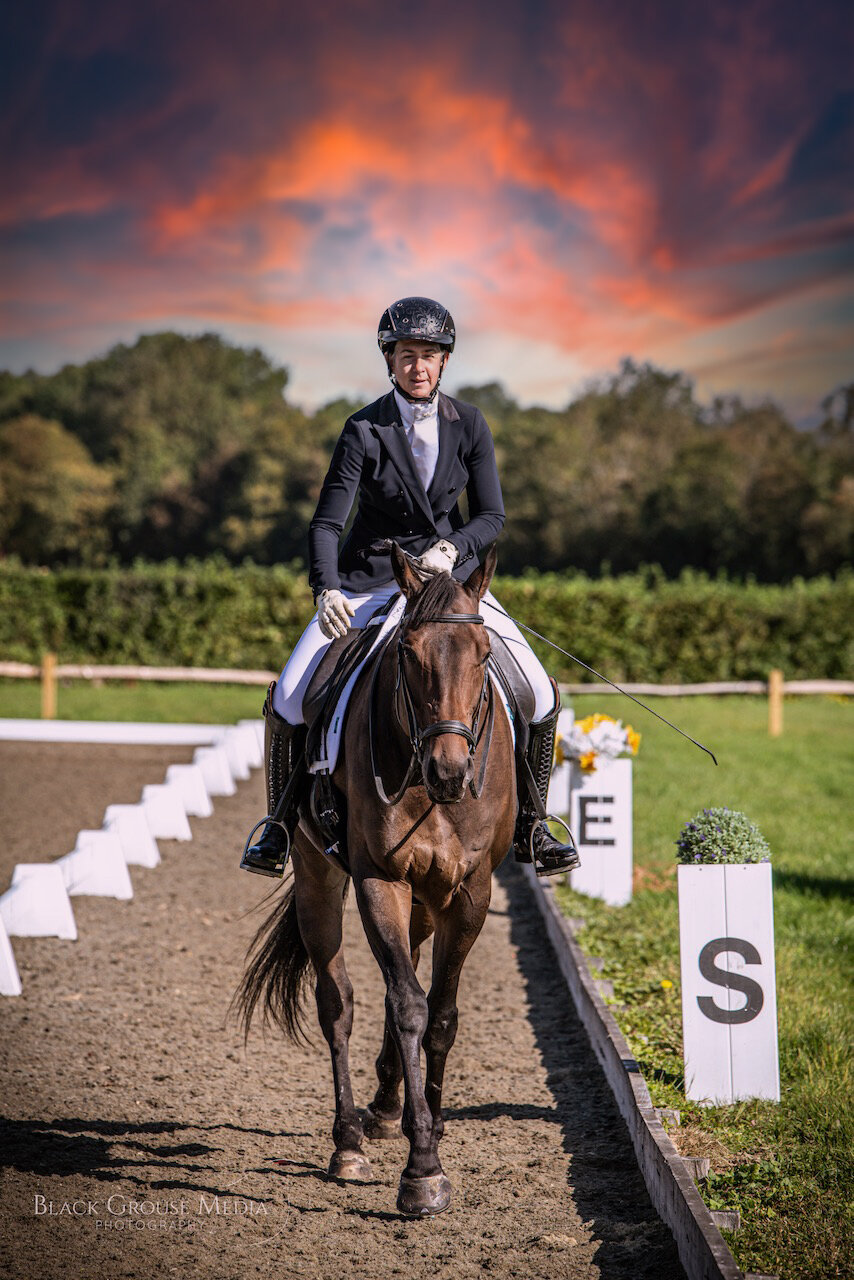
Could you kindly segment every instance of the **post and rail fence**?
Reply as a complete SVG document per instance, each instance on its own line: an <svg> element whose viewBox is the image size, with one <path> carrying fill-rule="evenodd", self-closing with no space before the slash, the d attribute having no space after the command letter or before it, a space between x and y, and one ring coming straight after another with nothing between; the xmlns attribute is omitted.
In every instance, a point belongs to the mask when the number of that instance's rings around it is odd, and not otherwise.
<svg viewBox="0 0 854 1280"><path fill-rule="evenodd" d="M205 683L265 686L279 674L273 671L183 667L156 667L129 665L61 664L54 653L43 654L41 664L0 662L0 678L40 679L41 685L41 715L44 720L57 718L57 683L62 679ZM794 695L821 695L854 696L854 681L821 679L785 681L781 669L772 669L767 681L760 680L678 684L626 683L623 687L627 692L640 696L679 697L705 695L767 695L769 704L769 736L781 736L783 729L783 697ZM562 694L575 695L595 693L605 696L618 692L610 686L587 683L564 683L559 685Z"/></svg>

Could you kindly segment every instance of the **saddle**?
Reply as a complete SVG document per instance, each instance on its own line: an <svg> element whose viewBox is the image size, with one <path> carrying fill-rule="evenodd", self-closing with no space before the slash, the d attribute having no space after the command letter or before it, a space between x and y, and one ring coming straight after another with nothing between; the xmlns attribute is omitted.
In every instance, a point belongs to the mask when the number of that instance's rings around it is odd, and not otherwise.
<svg viewBox="0 0 854 1280"><path fill-rule="evenodd" d="M370 622L364 629L352 629L330 643L310 681L303 699L303 715L307 728L305 759L311 781L308 796L311 815L329 842L324 852L350 874L345 842L346 824L346 798L332 782L327 740L346 688L354 675L364 663L377 641L380 628ZM390 601L373 616L381 621L392 605ZM386 647L382 642L370 662L378 662Z"/></svg>
<svg viewBox="0 0 854 1280"><path fill-rule="evenodd" d="M375 628L350 629L344 636L335 638L323 654L320 663L310 681L303 699L303 715L307 729L306 756L310 763L317 760L324 732L328 729L336 706L346 683L367 654L376 637Z"/></svg>
<svg viewBox="0 0 854 1280"><path fill-rule="evenodd" d="M376 629L368 627L360 630L354 629L333 640L326 650L307 688L303 703L303 714L307 729L306 758L310 765L318 763L324 735L328 731L343 690L352 675L365 659L376 639ZM523 671L503 638L488 627L491 649L488 666L512 712L517 740L527 736L526 727L532 720L535 704L533 691Z"/></svg>

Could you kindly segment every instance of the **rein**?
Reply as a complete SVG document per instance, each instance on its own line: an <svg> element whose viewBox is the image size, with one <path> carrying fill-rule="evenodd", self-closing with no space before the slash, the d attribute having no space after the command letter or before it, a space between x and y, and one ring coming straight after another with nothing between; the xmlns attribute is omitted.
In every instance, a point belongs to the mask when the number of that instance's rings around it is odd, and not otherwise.
<svg viewBox="0 0 854 1280"><path fill-rule="evenodd" d="M469 758L472 763L481 739L486 739L477 780L473 776L468 785L474 799L478 799L482 791L494 723L495 703L488 672L485 665L482 689L477 701L471 727L458 720L436 721L422 729L418 723L416 708L403 663L403 622L397 632L395 696L394 704L398 726L407 733L411 754L402 785L392 797L387 794L376 759L374 724L376 697L379 673L387 651L395 636L389 638L374 667L369 698L368 719L368 733L371 767L378 796L386 806L397 805L407 789L423 776L422 754L425 744L435 737L449 733L464 737L469 747ZM423 625L434 623L464 623L483 626L484 621L480 614L441 614L425 619ZM402 694L407 722L405 727L400 719L398 694ZM488 705L486 724L481 728L480 721L485 701Z"/></svg>

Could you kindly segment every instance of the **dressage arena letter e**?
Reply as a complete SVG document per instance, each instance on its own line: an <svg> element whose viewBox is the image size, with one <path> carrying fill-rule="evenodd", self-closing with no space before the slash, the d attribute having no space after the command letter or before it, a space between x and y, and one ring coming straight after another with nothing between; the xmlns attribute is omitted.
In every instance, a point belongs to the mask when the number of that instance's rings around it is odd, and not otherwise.
<svg viewBox="0 0 854 1280"><path fill-rule="evenodd" d="M632 761L628 759L600 760L594 772L584 773L575 762L570 767L570 827L576 835L582 865L570 873L570 884L574 890L599 898L612 905L625 905L631 900L632 886Z"/></svg>
<svg viewBox="0 0 854 1280"><path fill-rule="evenodd" d="M603 825L612 823L612 818L608 813L599 816L591 815L588 811L592 805L614 805L614 796L581 796L579 800L579 845L615 846L614 838L601 838L590 835L587 828L591 825Z"/></svg>

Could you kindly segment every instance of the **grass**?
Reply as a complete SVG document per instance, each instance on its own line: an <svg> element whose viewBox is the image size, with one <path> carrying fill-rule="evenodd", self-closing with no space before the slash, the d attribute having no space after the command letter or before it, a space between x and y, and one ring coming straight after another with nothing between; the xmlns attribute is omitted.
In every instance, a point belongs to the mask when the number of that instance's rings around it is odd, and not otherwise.
<svg viewBox="0 0 854 1280"><path fill-rule="evenodd" d="M241 718L261 716L265 690L259 686L144 681L132 682L106 681L96 685L94 681L64 680L59 682L57 701L57 718L71 720L142 721L177 723L232 723ZM38 681L6 678L0 680L0 718L38 718L40 714L40 687Z"/></svg>
<svg viewBox="0 0 854 1280"><path fill-rule="evenodd" d="M616 1016L641 1066L656 1105L679 1108L683 1126L673 1134L681 1153L710 1156L713 1172L701 1189L710 1208L739 1208L743 1229L728 1238L740 1267L794 1277L828 1277L852 1275L852 1083L851 943L850 798L854 790L854 703L832 698L787 699L783 737L772 740L767 735L767 703L759 698L660 699L653 705L716 752L719 767L660 723L611 697L583 696L572 700L578 717L598 709L628 718L644 735L634 773L635 897L627 907L614 908L561 887L557 893L564 911L587 921L578 939L587 953L605 958L603 975L614 982ZM701 1107L686 1101L683 1090L675 840L685 819L713 804L742 809L761 830L772 848L782 1103L747 1102L725 1107Z"/></svg>

